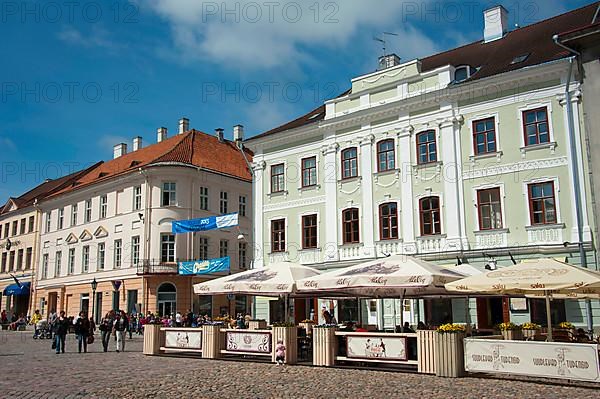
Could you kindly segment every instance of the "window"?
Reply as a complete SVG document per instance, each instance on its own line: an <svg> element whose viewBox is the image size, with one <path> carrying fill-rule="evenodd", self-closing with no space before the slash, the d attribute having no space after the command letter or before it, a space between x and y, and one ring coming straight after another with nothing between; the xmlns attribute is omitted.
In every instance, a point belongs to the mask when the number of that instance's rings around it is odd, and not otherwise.
<svg viewBox="0 0 600 399"><path fill-rule="evenodd" d="M103 219L107 217L107 195L104 195L100 197L100 219Z"/></svg>
<svg viewBox="0 0 600 399"><path fill-rule="evenodd" d="M285 219L280 219L276 220L271 220L271 233L272 249L271 247L272 252L284 252L286 247L285 238Z"/></svg>
<svg viewBox="0 0 600 399"><path fill-rule="evenodd" d="M495 153L497 149L496 142L495 121L494 117L490 118L479 120L473 122L473 138L474 154L479 155L491 153Z"/></svg>
<svg viewBox="0 0 600 399"><path fill-rule="evenodd" d="M209 208L209 192L208 187L200 187L200 209L203 210L208 210Z"/></svg>
<svg viewBox="0 0 600 399"><path fill-rule="evenodd" d="M477 190L478 213L479 219L479 226L480 230L500 229L503 227L502 222L502 216L500 194L500 188L490 188L492 189Z"/></svg>
<svg viewBox="0 0 600 399"><path fill-rule="evenodd" d="M60 208L58 211L58 227L56 227L60 230L63 229L64 225L64 208Z"/></svg>
<svg viewBox="0 0 600 399"><path fill-rule="evenodd" d="M55 254L55 260L54 277L59 277L61 273L62 252L63 251L57 251Z"/></svg>
<svg viewBox="0 0 600 399"><path fill-rule="evenodd" d="M435 130L429 130L417 134L416 138L417 142L417 156L418 164L423 164L432 163L437 161L437 148L435 134Z"/></svg>
<svg viewBox="0 0 600 399"><path fill-rule="evenodd" d="M4 273L6 272L7 260L8 255L7 252L3 252L2 255L2 260L0 272Z"/></svg>
<svg viewBox="0 0 600 399"><path fill-rule="evenodd" d="M75 248L71 248L69 249L68 258L68 273L69 275L74 274L75 262Z"/></svg>
<svg viewBox="0 0 600 399"><path fill-rule="evenodd" d="M71 274L75 273L75 248L69 248L69 261L67 265L68 266L67 273L67 274Z"/></svg>
<svg viewBox="0 0 600 399"><path fill-rule="evenodd" d="M394 139L387 139L377 143L377 149L378 171L382 172L395 169L395 158Z"/></svg>
<svg viewBox="0 0 600 399"><path fill-rule="evenodd" d="M114 241L114 268L120 268L122 265L122 239L118 239Z"/></svg>
<svg viewBox="0 0 600 399"><path fill-rule="evenodd" d="M224 191L221 191L220 194L220 213L222 214L226 214L228 211L228 193Z"/></svg>
<svg viewBox="0 0 600 399"><path fill-rule="evenodd" d="M199 237L199 258L200 260L204 260L209 259L209 242L207 237Z"/></svg>
<svg viewBox="0 0 600 399"><path fill-rule="evenodd" d="M525 138L525 146L547 143L550 143L550 138L547 114L547 108L545 107L536 109L523 111L523 122Z"/></svg>
<svg viewBox="0 0 600 399"><path fill-rule="evenodd" d="M172 182L165 182L164 184L163 182L162 201L162 206L174 206L177 204L176 197L176 183Z"/></svg>
<svg viewBox="0 0 600 399"><path fill-rule="evenodd" d="M247 244L244 242L239 242L238 245L239 264L239 268L242 269L246 269L247 267Z"/></svg>
<svg viewBox="0 0 600 399"><path fill-rule="evenodd" d="M398 228L397 207L397 203L387 203L379 206L380 237L381 240L398 239Z"/></svg>
<svg viewBox="0 0 600 399"><path fill-rule="evenodd" d="M20 234L25 234L26 230L26 220L24 217L20 222Z"/></svg>
<svg viewBox="0 0 600 399"><path fill-rule="evenodd" d="M42 263L41 279L47 279L48 273L48 269L49 255L44 253Z"/></svg>
<svg viewBox="0 0 600 399"><path fill-rule="evenodd" d="M343 244L354 243L360 243L359 230L359 212L357 208L350 208L342 211L343 235Z"/></svg>
<svg viewBox="0 0 600 399"><path fill-rule="evenodd" d="M305 158L301 160L302 182L302 187L308 187L315 186L317 183L316 157L308 157L310 158Z"/></svg>
<svg viewBox="0 0 600 399"><path fill-rule="evenodd" d="M175 262L175 236L172 234L161 234L161 261L171 263Z"/></svg>
<svg viewBox="0 0 600 399"><path fill-rule="evenodd" d="M421 236L441 234L441 219L439 197L433 196L435 197L427 197L420 199L419 203L420 213Z"/></svg>
<svg viewBox="0 0 600 399"><path fill-rule="evenodd" d="M84 221L85 223L89 223L91 221L92 217L92 201L91 199L87 199L85 203L85 208Z"/></svg>
<svg viewBox="0 0 600 399"><path fill-rule="evenodd" d="M134 236L132 237L131 246L131 266L135 266L139 265L140 257L140 236Z"/></svg>
<svg viewBox="0 0 600 399"><path fill-rule="evenodd" d="M105 268L105 260L106 256L105 251L105 243L98 243L97 250L98 251L97 258L97 270L104 270Z"/></svg>
<svg viewBox="0 0 600 399"><path fill-rule="evenodd" d="M239 209L238 211L240 216L246 216L246 196L239 196Z"/></svg>
<svg viewBox="0 0 600 399"><path fill-rule="evenodd" d="M531 184L528 186L529 200L530 220L532 225L549 224L557 223L556 206L554 192L554 182L546 182L542 183Z"/></svg>
<svg viewBox="0 0 600 399"><path fill-rule="evenodd" d="M82 273L87 273L89 270L90 250L89 244L85 246L83 246L82 253Z"/></svg>
<svg viewBox="0 0 600 399"><path fill-rule="evenodd" d="M47 212L46 214L46 218L45 231L46 233L50 232L51 226L51 212Z"/></svg>
<svg viewBox="0 0 600 399"><path fill-rule="evenodd" d="M33 255L33 251L32 253L33 248L32 247L28 247L26 250L26 254L25 269L27 270L31 269L32 265Z"/></svg>
<svg viewBox="0 0 600 399"><path fill-rule="evenodd" d="M77 225L78 213L78 204L73 204L71 207L71 226L75 226Z"/></svg>
<svg viewBox="0 0 600 399"><path fill-rule="evenodd" d="M285 188L284 185L284 170L285 172L284 164L271 165L271 193L283 192Z"/></svg>
<svg viewBox="0 0 600 399"><path fill-rule="evenodd" d="M305 249L317 248L317 214L309 215L302 216L302 248Z"/></svg>
<svg viewBox="0 0 600 399"><path fill-rule="evenodd" d="M220 240L219 247L219 255L222 259L223 258L228 256L228 240Z"/></svg>
<svg viewBox="0 0 600 399"><path fill-rule="evenodd" d="M22 270L23 264L24 251L23 249L19 249L17 255L17 259L16 270Z"/></svg>
<svg viewBox="0 0 600 399"><path fill-rule="evenodd" d="M34 220L35 220L34 216L30 216L28 220L28 233L30 233L34 231Z"/></svg>
<svg viewBox="0 0 600 399"><path fill-rule="evenodd" d="M18 221L14 220L12 224L12 235L15 236L17 235L18 229Z"/></svg>
<svg viewBox="0 0 600 399"><path fill-rule="evenodd" d="M15 259L15 251L11 251L9 257L9 271L14 271Z"/></svg>
<svg viewBox="0 0 600 399"><path fill-rule="evenodd" d="M142 206L142 190L141 186L135 186L133 190L133 210L136 211L141 210Z"/></svg>
<svg viewBox="0 0 600 399"><path fill-rule="evenodd" d="M354 177L358 176L357 147L354 147L343 150L341 154L342 160L342 178L345 179Z"/></svg>
<svg viewBox="0 0 600 399"><path fill-rule="evenodd" d="M10 237L9 236L10 223L6 223L5 225L4 232L4 237L6 238Z"/></svg>

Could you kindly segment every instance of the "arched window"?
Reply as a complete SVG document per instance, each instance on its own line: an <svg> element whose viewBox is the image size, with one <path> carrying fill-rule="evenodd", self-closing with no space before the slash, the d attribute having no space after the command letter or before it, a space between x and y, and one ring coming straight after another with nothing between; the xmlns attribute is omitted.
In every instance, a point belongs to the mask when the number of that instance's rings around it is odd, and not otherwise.
<svg viewBox="0 0 600 399"><path fill-rule="evenodd" d="M435 196L421 198L419 202L420 214L421 236L441 234L441 218L439 197Z"/></svg>
<svg viewBox="0 0 600 399"><path fill-rule="evenodd" d="M157 289L157 308L159 316L164 316L173 314L177 311L176 307L177 299L177 291L175 286L172 283L166 282L160 285Z"/></svg>
<svg viewBox="0 0 600 399"><path fill-rule="evenodd" d="M398 237L397 203L393 202L391 203L387 203L379 205L379 214L380 236L381 240L397 239Z"/></svg>
<svg viewBox="0 0 600 399"><path fill-rule="evenodd" d="M437 147L435 134L435 130L428 130L419 133L416 135L417 147L417 160L418 164L423 164L432 163L437 161Z"/></svg>
<svg viewBox="0 0 600 399"><path fill-rule="evenodd" d="M343 235L343 244L354 243L360 243L359 230L359 212L357 208L350 208L342 211Z"/></svg>
<svg viewBox="0 0 600 399"><path fill-rule="evenodd" d="M377 143L377 149L378 171L381 172L395 169L395 158L394 139L387 139L381 141Z"/></svg>
<svg viewBox="0 0 600 399"><path fill-rule="evenodd" d="M357 148L355 147L344 149L341 154L342 162L342 179L350 178L358 176Z"/></svg>

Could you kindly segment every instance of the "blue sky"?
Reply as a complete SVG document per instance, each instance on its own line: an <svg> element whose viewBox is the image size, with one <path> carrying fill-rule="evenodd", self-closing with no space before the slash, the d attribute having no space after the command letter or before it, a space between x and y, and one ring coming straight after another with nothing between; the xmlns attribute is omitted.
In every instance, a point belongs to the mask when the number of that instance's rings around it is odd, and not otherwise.
<svg viewBox="0 0 600 399"><path fill-rule="evenodd" d="M388 39L388 48L406 61L481 39L483 30L482 11L497 2L365 0L251 1L150 0L142 1L5 1L0 3L0 48L3 56L0 70L0 202L4 203L9 196L17 196L47 178L55 178L99 160L112 158L112 145L125 141L131 148L131 139L138 134L144 138L144 145L155 142L157 127L168 127L170 136L176 133L178 119L183 116L190 118L192 127L209 133L222 126L231 137L232 125L245 124L247 136L265 131L300 115L348 88L352 77L374 70L382 48L372 37L383 32L398 33ZM591 3L583 0L501 1L509 11L511 26L517 23L522 26Z"/></svg>

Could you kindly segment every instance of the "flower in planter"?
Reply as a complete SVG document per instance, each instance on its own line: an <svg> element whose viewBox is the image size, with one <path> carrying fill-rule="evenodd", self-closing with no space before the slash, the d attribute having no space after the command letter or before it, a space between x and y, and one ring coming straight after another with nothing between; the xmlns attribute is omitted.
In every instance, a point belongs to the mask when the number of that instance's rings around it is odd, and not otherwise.
<svg viewBox="0 0 600 399"><path fill-rule="evenodd" d="M512 322L505 322L497 325L497 328L502 331L518 330L522 329L520 328L522 327Z"/></svg>
<svg viewBox="0 0 600 399"><path fill-rule="evenodd" d="M452 333L465 332L465 326L461 324L449 323L442 325L438 327L437 331L441 333Z"/></svg>
<svg viewBox="0 0 600 399"><path fill-rule="evenodd" d="M559 323L559 328L564 329L573 329L575 328L573 324L569 322L564 321L564 322Z"/></svg>
<svg viewBox="0 0 600 399"><path fill-rule="evenodd" d="M275 327L296 327L295 323L285 322L279 322L277 323L273 323L272 326Z"/></svg>
<svg viewBox="0 0 600 399"><path fill-rule="evenodd" d="M527 330L537 330L541 329L541 326L535 323L529 322L527 322L521 325L521 327L522 329Z"/></svg>
<svg viewBox="0 0 600 399"><path fill-rule="evenodd" d="M313 320L309 319L304 319L306 320L302 320L301 323L308 323L313 324L314 322Z"/></svg>

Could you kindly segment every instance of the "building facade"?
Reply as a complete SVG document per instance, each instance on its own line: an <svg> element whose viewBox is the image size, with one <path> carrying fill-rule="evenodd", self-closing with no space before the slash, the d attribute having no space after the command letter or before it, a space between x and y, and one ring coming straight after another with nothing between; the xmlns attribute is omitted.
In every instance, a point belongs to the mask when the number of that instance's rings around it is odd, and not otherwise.
<svg viewBox="0 0 600 399"><path fill-rule="evenodd" d="M71 186L54 194L38 205L41 213L40 253L34 302L47 310L64 310L71 316L83 309L98 318L111 309L159 313L165 315L191 310L214 315L225 312L246 311L249 305L245 297L199 297L193 294L192 284L215 276L198 277L178 275L178 261L200 260L230 256L232 273L249 267L252 253L248 249L251 226L251 179L244 157L238 147L242 132L241 127L236 127L237 143L224 139L222 128L213 136L189 128L186 118L180 121L179 133L169 139L165 128L158 129L157 143L142 148L141 138L134 139L133 151L128 152L125 143L114 147L114 159L103 163L80 178ZM171 221L239 212L239 227L211 232L176 235L172 234ZM98 286L93 293L91 282L95 280Z"/></svg>
<svg viewBox="0 0 600 399"><path fill-rule="evenodd" d="M545 21L508 32L506 10L498 7L485 11L485 39L447 52L403 63L394 55L383 57L380 70L352 79L350 90L298 119L246 141L254 152L256 240L264 244L255 254L257 267L286 258L322 269L342 267L391 254L411 254L446 266L465 261L480 269L500 267L531 258L554 257L581 265L578 249L580 229L587 263L597 269L593 237L592 200L582 104L584 100L575 68L568 100L565 96L565 84L569 78L569 53L554 43L550 32L572 29L594 15L595 4ZM296 301L298 319L317 314L321 305L335 307L338 321L356 317L360 310L363 320L388 327L398 323L402 311L405 320L421 320L435 326L451 318L456 322L472 322L485 329L505 320L544 322L545 310L539 300L513 301L503 298L465 300L365 301L358 311L355 301L311 303ZM600 315L599 301L557 301L553 303L554 320L568 320L583 327L587 323L590 305L597 320ZM273 305L256 303L261 316L273 316ZM577 223L577 208L581 208L581 223ZM568 127L572 111L573 129Z"/></svg>

